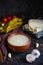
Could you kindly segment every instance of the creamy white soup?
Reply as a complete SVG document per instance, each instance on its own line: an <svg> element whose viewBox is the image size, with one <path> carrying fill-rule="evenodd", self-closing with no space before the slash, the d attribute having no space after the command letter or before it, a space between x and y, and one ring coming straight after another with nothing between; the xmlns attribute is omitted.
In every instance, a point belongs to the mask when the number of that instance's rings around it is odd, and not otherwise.
<svg viewBox="0 0 43 65"><path fill-rule="evenodd" d="M26 45L29 41L29 38L27 36L23 35L14 35L12 36L8 39L8 41L9 43L14 46L22 46Z"/></svg>

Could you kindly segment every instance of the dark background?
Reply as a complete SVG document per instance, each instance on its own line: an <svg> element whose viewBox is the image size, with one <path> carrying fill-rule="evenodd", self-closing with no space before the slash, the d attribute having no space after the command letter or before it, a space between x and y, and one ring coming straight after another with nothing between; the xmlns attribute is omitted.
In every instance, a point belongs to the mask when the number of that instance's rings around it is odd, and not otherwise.
<svg viewBox="0 0 43 65"><path fill-rule="evenodd" d="M12 15L16 14L17 15L23 15L34 18L43 17L43 0L0 0L0 17L3 17Z"/></svg>
<svg viewBox="0 0 43 65"><path fill-rule="evenodd" d="M21 15L22 16L23 15L30 18L41 18L39 17L43 18L43 0L0 0L0 18L3 17L10 16L11 14L11 16L15 14L17 15ZM41 53L41 55L39 59L35 59L37 60L33 63L31 63L31 64L26 62L25 57L27 54L32 53L30 52L34 49L33 45L35 45L33 43L36 43L37 39L32 37L32 43L31 42L32 45L29 50L30 51L27 50L26 52L22 53L18 54L20 53L16 54L18 53L14 53L14 56L12 61L9 60L9 59L2 64L0 62L0 65L15 65L13 64L18 65L43 65L43 47L40 47L39 49ZM38 40L40 44L41 42L43 45L43 38L42 38ZM13 57L13 52L12 55ZM3 37L4 39L4 36ZM4 41L4 43L5 43L5 42Z"/></svg>

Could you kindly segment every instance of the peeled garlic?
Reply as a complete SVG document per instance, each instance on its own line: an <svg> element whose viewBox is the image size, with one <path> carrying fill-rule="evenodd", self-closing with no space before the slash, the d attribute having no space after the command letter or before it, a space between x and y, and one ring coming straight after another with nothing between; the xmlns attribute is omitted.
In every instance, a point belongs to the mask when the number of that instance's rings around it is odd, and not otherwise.
<svg viewBox="0 0 43 65"><path fill-rule="evenodd" d="M39 43L36 43L36 47L38 48L39 47Z"/></svg>
<svg viewBox="0 0 43 65"><path fill-rule="evenodd" d="M11 58L11 53L8 53L8 57Z"/></svg>

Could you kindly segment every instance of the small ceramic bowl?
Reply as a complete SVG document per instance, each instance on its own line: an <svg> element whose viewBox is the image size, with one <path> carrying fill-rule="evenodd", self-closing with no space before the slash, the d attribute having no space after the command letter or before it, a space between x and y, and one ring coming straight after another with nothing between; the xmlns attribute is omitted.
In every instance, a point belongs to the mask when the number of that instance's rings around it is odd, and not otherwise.
<svg viewBox="0 0 43 65"><path fill-rule="evenodd" d="M10 34L7 39L8 45L9 48L13 51L18 52L22 52L27 50L28 49L29 49L31 42L31 37L29 35L22 33L16 33L14 34ZM11 40L12 40L12 41L11 42Z"/></svg>

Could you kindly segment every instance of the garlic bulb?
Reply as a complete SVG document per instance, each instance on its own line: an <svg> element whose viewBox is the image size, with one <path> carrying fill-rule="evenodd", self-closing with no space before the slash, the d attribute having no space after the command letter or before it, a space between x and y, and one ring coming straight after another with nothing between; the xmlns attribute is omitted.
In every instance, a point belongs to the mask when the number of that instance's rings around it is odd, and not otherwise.
<svg viewBox="0 0 43 65"><path fill-rule="evenodd" d="M36 58L35 57L33 54L30 54L26 55L26 58L27 62L31 62L30 63L34 62Z"/></svg>
<svg viewBox="0 0 43 65"><path fill-rule="evenodd" d="M39 58L40 54L40 52L36 49L35 48L32 52L33 55L37 58Z"/></svg>

